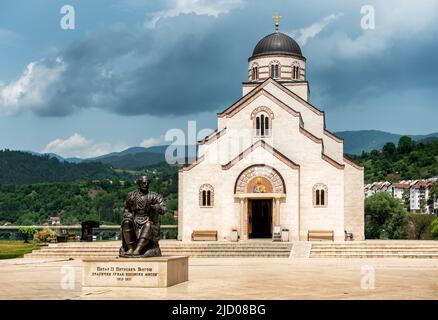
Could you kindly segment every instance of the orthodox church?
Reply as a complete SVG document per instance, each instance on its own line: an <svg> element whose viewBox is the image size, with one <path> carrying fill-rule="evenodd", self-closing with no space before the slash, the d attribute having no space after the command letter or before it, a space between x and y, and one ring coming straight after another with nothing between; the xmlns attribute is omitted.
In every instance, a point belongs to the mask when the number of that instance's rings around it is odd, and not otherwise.
<svg viewBox="0 0 438 320"><path fill-rule="evenodd" d="M242 97L226 109L217 114L217 131L198 142L197 160L179 169L178 239L191 242L196 232L209 231L215 233L218 241L229 241L237 237L242 240L262 238L273 238L277 232L287 233L289 241L307 241L310 233L326 232L332 235L334 241L344 241L346 234L351 234L353 240L364 240L364 169L343 155L343 140L326 129L324 112L309 103L309 84L307 80L306 60L297 42L287 35L279 32L277 20L275 32L264 37L257 44L248 60L248 79L242 85Z"/></svg>

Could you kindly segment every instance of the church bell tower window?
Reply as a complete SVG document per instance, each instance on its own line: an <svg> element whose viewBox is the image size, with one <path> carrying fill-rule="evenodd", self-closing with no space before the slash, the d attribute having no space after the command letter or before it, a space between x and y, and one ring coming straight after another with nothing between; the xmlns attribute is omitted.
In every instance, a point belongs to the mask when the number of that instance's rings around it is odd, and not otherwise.
<svg viewBox="0 0 438 320"><path fill-rule="evenodd" d="M279 78L279 66L278 64L275 64L271 65L271 78L275 78L273 79Z"/></svg>
<svg viewBox="0 0 438 320"><path fill-rule="evenodd" d="M292 79L296 80L299 79L299 66L295 65L292 68Z"/></svg>
<svg viewBox="0 0 438 320"><path fill-rule="evenodd" d="M252 69L252 80L258 80L259 76L258 78L258 67L256 66L255 65Z"/></svg>
<svg viewBox="0 0 438 320"><path fill-rule="evenodd" d="M270 77L274 79L279 78L280 78L280 63L277 61L272 61L270 64Z"/></svg>

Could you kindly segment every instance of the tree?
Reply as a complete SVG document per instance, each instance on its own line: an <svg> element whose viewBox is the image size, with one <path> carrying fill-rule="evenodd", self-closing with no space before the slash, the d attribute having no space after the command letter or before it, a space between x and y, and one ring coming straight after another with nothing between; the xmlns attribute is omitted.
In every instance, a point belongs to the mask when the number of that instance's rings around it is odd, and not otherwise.
<svg viewBox="0 0 438 320"><path fill-rule="evenodd" d="M29 237L33 236L37 231L34 227L20 227L18 231L21 236L23 237L25 243L26 243L30 242L28 241Z"/></svg>
<svg viewBox="0 0 438 320"><path fill-rule="evenodd" d="M431 224L431 231L433 239L438 240L438 218L435 218Z"/></svg>
<svg viewBox="0 0 438 320"><path fill-rule="evenodd" d="M366 238L380 238L401 239L406 237L406 226L408 221L407 216L407 212L400 201L394 198L389 193L381 192L368 197L365 201L365 213L367 220L365 230Z"/></svg>
<svg viewBox="0 0 438 320"><path fill-rule="evenodd" d="M411 152L413 150L415 143L410 137L406 136L401 136L398 143L398 152L401 154L407 154Z"/></svg>
<svg viewBox="0 0 438 320"><path fill-rule="evenodd" d="M412 235L412 239L413 238L417 240L426 239L430 239L431 237L430 233L431 233L432 222L433 222L435 217L433 215L429 214L416 214L413 213L409 214L409 230Z"/></svg>
<svg viewBox="0 0 438 320"><path fill-rule="evenodd" d="M382 150L385 153L389 155L393 155L396 154L397 150L397 149L394 143L390 142L389 142L385 144Z"/></svg>

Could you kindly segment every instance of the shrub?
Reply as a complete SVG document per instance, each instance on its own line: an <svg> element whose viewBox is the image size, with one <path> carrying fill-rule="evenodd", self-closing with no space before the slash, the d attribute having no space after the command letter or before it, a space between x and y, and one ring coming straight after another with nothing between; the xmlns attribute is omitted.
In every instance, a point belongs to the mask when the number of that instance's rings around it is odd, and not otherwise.
<svg viewBox="0 0 438 320"><path fill-rule="evenodd" d="M55 231L48 228L45 229L38 232L34 235L34 240L40 242L56 242L57 233Z"/></svg>

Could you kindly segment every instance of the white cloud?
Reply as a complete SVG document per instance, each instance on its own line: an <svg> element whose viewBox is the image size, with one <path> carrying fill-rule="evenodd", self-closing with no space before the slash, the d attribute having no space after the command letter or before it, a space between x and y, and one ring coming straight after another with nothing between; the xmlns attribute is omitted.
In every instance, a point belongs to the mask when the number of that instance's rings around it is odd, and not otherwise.
<svg viewBox="0 0 438 320"><path fill-rule="evenodd" d="M163 18L174 17L178 16L182 14L187 14L194 13L198 15L205 15L217 17L220 13L229 13L230 10L243 7L243 0L168 0L169 6L168 4L169 9L164 10L160 11L154 13L151 19L145 23L145 27L154 28L156 24L159 20Z"/></svg>
<svg viewBox="0 0 438 320"><path fill-rule="evenodd" d="M51 66L39 61L29 63L19 79L5 86L0 86L0 109L7 114L14 114L26 108L33 109L37 109L44 108L45 104L51 97L50 90L60 79L61 74L65 71L66 67L61 58L59 56L53 63Z"/></svg>
<svg viewBox="0 0 438 320"><path fill-rule="evenodd" d="M410 1L395 1L380 1L373 5L375 12L375 29L369 30L362 30L357 36L351 36L348 31L341 31L334 33L323 39L319 39L320 52L327 58L326 65L339 58L345 59L354 58L358 58L362 59L366 56L380 54L390 49L394 45L403 41L410 42L414 39L433 37L436 22L438 18L438 2L431 0L423 0L420 5L415 5ZM357 28L361 28L360 24L362 16L358 16L357 23Z"/></svg>
<svg viewBox="0 0 438 320"><path fill-rule="evenodd" d="M140 144L141 147L145 147L145 148L158 145L163 142L163 138L162 137L158 138L150 137L152 138L145 138Z"/></svg>
<svg viewBox="0 0 438 320"><path fill-rule="evenodd" d="M77 133L76 133L66 139L58 138L48 143L45 148L40 152L45 153L55 153L63 157L73 157L86 158L95 157L113 152L118 152L129 148L129 145L120 144L114 146L107 142L95 143L93 141L86 138Z"/></svg>
<svg viewBox="0 0 438 320"><path fill-rule="evenodd" d="M313 38L323 30L328 25L334 21L338 19L344 15L343 13L339 13L335 14L332 14L323 18L323 19L311 24L310 26L294 31L292 33L296 38L297 36L297 41L300 45L304 46L307 42L308 40Z"/></svg>

